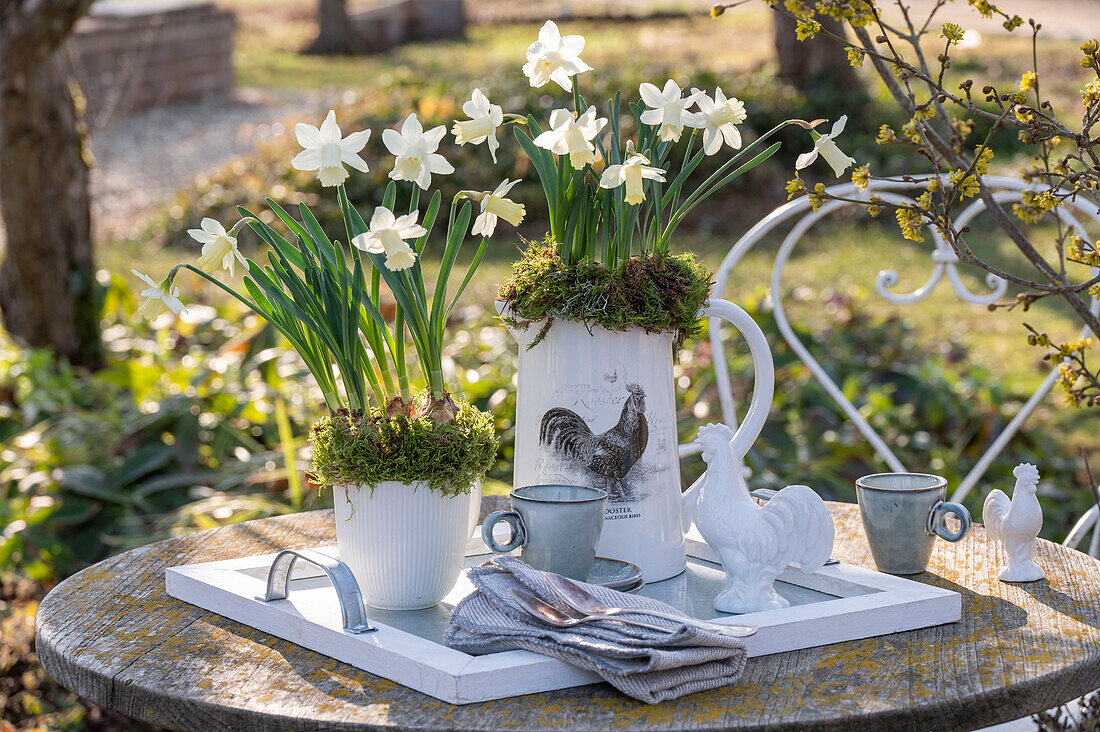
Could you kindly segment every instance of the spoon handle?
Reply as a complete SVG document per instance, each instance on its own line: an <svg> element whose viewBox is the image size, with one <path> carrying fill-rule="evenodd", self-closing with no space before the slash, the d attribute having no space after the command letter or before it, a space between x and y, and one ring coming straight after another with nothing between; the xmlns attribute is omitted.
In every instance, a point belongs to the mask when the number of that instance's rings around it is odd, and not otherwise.
<svg viewBox="0 0 1100 732"><path fill-rule="evenodd" d="M586 622L592 622L605 620L650 630L667 633L675 633L677 629L673 627L666 626L623 617L617 614L599 613L601 614L590 614L583 616L577 619Z"/></svg>
<svg viewBox="0 0 1100 732"><path fill-rule="evenodd" d="M646 608L623 608L609 608L606 612L613 612L617 615L625 613L646 615L668 619L721 634L743 637L757 633L757 626L741 624L725 624L713 623L657 610Z"/></svg>

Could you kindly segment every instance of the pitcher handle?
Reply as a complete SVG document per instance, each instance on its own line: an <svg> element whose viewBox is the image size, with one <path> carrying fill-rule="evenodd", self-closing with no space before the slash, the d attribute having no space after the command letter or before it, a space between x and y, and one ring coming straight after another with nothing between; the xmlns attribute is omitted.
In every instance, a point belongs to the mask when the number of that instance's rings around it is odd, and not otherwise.
<svg viewBox="0 0 1100 732"><path fill-rule="evenodd" d="M774 393L774 363L768 342L759 326L746 311L734 303L720 299L711 299L707 305L699 311L697 318L719 318L728 322L738 330L748 343L754 367L754 385L750 405L731 442L734 454L739 459L745 456L761 432L770 412ZM714 358L725 357L715 353Z"/></svg>
<svg viewBox="0 0 1100 732"><path fill-rule="evenodd" d="M746 311L734 303L720 299L711 299L706 306L699 311L697 318L717 318L727 321L739 331L748 344L754 367L754 383L751 402L744 418L738 427L730 443L734 454L739 461L747 453L761 432L769 414L774 394L774 363L768 342L759 326ZM694 505L697 500L704 473L684 494L680 525L686 534L694 517ZM714 358L724 358L724 354L715 354Z"/></svg>

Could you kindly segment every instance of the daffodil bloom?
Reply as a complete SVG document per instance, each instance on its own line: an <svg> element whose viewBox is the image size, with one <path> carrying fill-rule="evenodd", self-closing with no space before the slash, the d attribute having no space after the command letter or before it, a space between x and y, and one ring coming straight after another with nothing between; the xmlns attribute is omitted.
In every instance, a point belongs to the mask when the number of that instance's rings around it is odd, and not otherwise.
<svg viewBox="0 0 1100 732"><path fill-rule="evenodd" d="M463 104L463 111L471 119L464 121L455 121L452 131L458 145L463 145L467 143L476 144L486 142L494 163L497 163L496 152L499 146L499 142L496 138L496 130L503 122L503 115L502 108L498 105L492 104L480 89L474 88L470 100Z"/></svg>
<svg viewBox="0 0 1100 732"><path fill-rule="evenodd" d="M525 215L525 207L505 197L511 189L519 180L511 180L505 179L493 192L480 194L481 212L475 221L471 231L475 235L490 237L494 233L498 218L502 218L513 226L517 226L523 219Z"/></svg>
<svg viewBox="0 0 1100 732"><path fill-rule="evenodd" d="M352 240L353 245L366 252L374 254L386 253L385 266L392 271L407 269L415 264L416 254L405 240L418 238L427 235L427 230L416 222L417 216L416 212L398 217L388 208L380 206L374 210L368 232L357 235Z"/></svg>
<svg viewBox="0 0 1100 732"><path fill-rule="evenodd" d="M578 119L566 109L556 109L551 113L550 120L551 129L538 135L534 140L534 144L558 155L569 154L572 167L579 170L587 164L595 163L599 158L592 141L607 123L607 118L596 118L596 107L589 107Z"/></svg>
<svg viewBox="0 0 1100 732"><path fill-rule="evenodd" d="M696 102L700 112L694 115L692 126L703 129L703 148L707 156L716 154L721 148L723 141L734 149L740 149L742 145L742 137L736 126L747 119L744 104L736 98L726 98L720 87L716 87L714 99L697 89L691 91L699 94Z"/></svg>
<svg viewBox="0 0 1100 732"><path fill-rule="evenodd" d="M235 260L239 260L242 264L246 264L246 260L239 250L236 237L226 230L221 223L208 217L201 220L201 228L195 229L189 229L187 233L196 241L204 245L198 262L200 269L210 274L215 274L219 266L229 271L231 277L234 273Z"/></svg>
<svg viewBox="0 0 1100 732"><path fill-rule="evenodd" d="M348 165L362 172L368 172L368 166L358 154L366 144L371 134L370 130L355 132L343 138L335 117L335 112L331 109L319 128L305 123L299 123L294 127L297 140L304 149L291 162L292 167L304 171L318 171L318 177L322 186L331 187L340 185L350 176L343 165Z"/></svg>
<svg viewBox="0 0 1100 732"><path fill-rule="evenodd" d="M147 298L139 310L139 314L144 318L153 319L166 307L177 315L187 310L178 298L179 294L178 287L171 285L167 278L159 284L153 281L152 278L136 270L130 270L133 274L143 281L148 287L140 292L141 296Z"/></svg>
<svg viewBox="0 0 1100 732"><path fill-rule="evenodd" d="M613 189L625 183L625 199L626 203L633 205L643 202L645 198L643 183L643 178L661 182L665 181L664 172L661 168L649 166L650 160L642 154L635 153L633 145L628 143L628 157L622 165L609 165L604 171L600 179L600 187L607 189Z"/></svg>
<svg viewBox="0 0 1100 732"><path fill-rule="evenodd" d="M561 36L554 21L547 21L539 31L539 39L528 47L526 54L527 62L522 66L523 73L529 78L531 87L542 87L549 81L554 81L566 91L572 91L572 76L592 69L578 57L585 45L585 38L580 35Z"/></svg>
<svg viewBox="0 0 1100 732"><path fill-rule="evenodd" d="M640 118L641 122L648 125L659 125L658 136L663 141L678 141L686 123L694 121L694 115L686 111L704 92L696 90L686 97L681 96L681 89L673 80L669 79L662 90L648 82L640 84L639 91L642 99L650 109L643 112Z"/></svg>
<svg viewBox="0 0 1100 732"><path fill-rule="evenodd" d="M801 154L796 160L796 169L800 170L812 164L820 154L832 168L837 178L841 177L846 169L857 162L855 159L843 153L837 146L834 141L844 129L847 117L843 114L834 124L829 134L821 135L812 130L809 130L815 141L814 149L806 153Z"/></svg>
<svg viewBox="0 0 1100 732"><path fill-rule="evenodd" d="M382 138L386 147L396 158L394 168L389 174L390 179L414 181L421 189L427 190L430 186L432 174L449 174L454 172L453 166L440 154L436 153L440 142L446 133L446 127L441 125L425 132L415 113L411 113L403 123L400 132L390 129L383 130Z"/></svg>

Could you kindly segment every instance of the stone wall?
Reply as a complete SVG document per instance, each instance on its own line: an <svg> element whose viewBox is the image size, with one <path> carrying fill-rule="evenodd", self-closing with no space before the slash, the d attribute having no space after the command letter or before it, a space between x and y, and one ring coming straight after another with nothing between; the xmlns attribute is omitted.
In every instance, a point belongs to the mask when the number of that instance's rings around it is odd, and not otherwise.
<svg viewBox="0 0 1100 732"><path fill-rule="evenodd" d="M115 115L170 102L231 92L234 82L231 59L236 21L232 13L215 8L212 3L183 0L151 0L144 2L96 2L87 17L81 20L67 43L74 75L80 85L88 104L88 119L95 124Z"/></svg>

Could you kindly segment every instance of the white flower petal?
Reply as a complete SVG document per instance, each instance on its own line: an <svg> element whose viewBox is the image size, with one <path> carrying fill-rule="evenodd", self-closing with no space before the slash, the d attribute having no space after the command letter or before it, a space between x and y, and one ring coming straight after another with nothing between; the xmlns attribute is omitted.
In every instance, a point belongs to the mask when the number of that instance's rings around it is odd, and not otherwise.
<svg viewBox="0 0 1100 732"><path fill-rule="evenodd" d="M653 84L646 82L639 85L639 92L642 99L649 107L660 107L664 102L660 90Z"/></svg>
<svg viewBox="0 0 1100 732"><path fill-rule="evenodd" d="M401 135L406 141L409 146L414 145L420 138L423 134L423 128L415 113L411 113L404 121L401 128Z"/></svg>
<svg viewBox="0 0 1100 732"><path fill-rule="evenodd" d="M372 233L377 233L386 229L392 228L396 222L396 218L393 212L389 209L383 206L379 206L374 210L369 227Z"/></svg>
<svg viewBox="0 0 1100 732"><path fill-rule="evenodd" d="M369 168L366 162L355 152L346 150L342 150L341 155L341 161L353 168L362 172L369 172Z"/></svg>
<svg viewBox="0 0 1100 732"><path fill-rule="evenodd" d="M834 138L842 133L846 125L847 115L842 115L834 124L828 137Z"/></svg>
<svg viewBox="0 0 1100 732"><path fill-rule="evenodd" d="M297 154L291 161L291 166L297 170L306 171L314 171L320 168L322 163L322 155L321 148L308 148Z"/></svg>
<svg viewBox="0 0 1100 732"><path fill-rule="evenodd" d="M818 149L815 145L814 149L806 153L800 154L796 160L796 170L800 170L805 168L812 164L818 157Z"/></svg>
<svg viewBox="0 0 1100 732"><path fill-rule="evenodd" d="M454 168L441 154L433 153L427 156L426 162L428 170L432 173L439 174L450 174L455 172Z"/></svg>
<svg viewBox="0 0 1100 732"><path fill-rule="evenodd" d="M560 50L562 43L562 39L556 23L548 20L540 29L538 37L540 43L550 49L556 50Z"/></svg>
<svg viewBox="0 0 1100 732"><path fill-rule="evenodd" d="M156 283L149 276L138 271L134 269L130 269L132 273L144 282L151 287L156 287Z"/></svg>
<svg viewBox="0 0 1100 732"><path fill-rule="evenodd" d="M367 143L371 135L371 130L368 129L350 133L347 137L340 141L340 146L343 152L358 153Z"/></svg>
<svg viewBox="0 0 1100 732"><path fill-rule="evenodd" d="M437 149L440 142L446 133L446 127L441 125L423 133L422 138L427 144L427 152L433 152Z"/></svg>
<svg viewBox="0 0 1100 732"><path fill-rule="evenodd" d="M295 133L298 143L305 148L309 148L320 147L323 143L320 130L315 126L304 123L297 123L295 126Z"/></svg>
<svg viewBox="0 0 1100 732"><path fill-rule="evenodd" d="M391 129L385 129L382 133L382 141L389 152L393 155L400 155L406 152L409 146L403 137L398 131Z"/></svg>
<svg viewBox="0 0 1100 732"><path fill-rule="evenodd" d="M339 143L341 139L341 131L337 123L334 110L330 110L320 128L320 135L323 143Z"/></svg>

